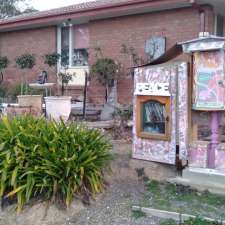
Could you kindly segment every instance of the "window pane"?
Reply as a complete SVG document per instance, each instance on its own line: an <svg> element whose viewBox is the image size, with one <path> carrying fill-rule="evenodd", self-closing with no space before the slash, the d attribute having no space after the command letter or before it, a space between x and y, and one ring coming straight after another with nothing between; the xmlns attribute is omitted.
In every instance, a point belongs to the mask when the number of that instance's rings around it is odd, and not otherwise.
<svg viewBox="0 0 225 225"><path fill-rule="evenodd" d="M199 141L211 141L211 137L210 120L210 113L208 112L193 111L192 114L192 119L193 135L194 141L198 140Z"/></svg>
<svg viewBox="0 0 225 225"><path fill-rule="evenodd" d="M61 65L66 66L64 65L69 65L69 27L63 27L61 30L61 57L62 55L61 60Z"/></svg>
<svg viewBox="0 0 225 225"><path fill-rule="evenodd" d="M216 35L218 36L222 36L220 37L224 36L224 17L220 15L217 15L217 28Z"/></svg>
<svg viewBox="0 0 225 225"><path fill-rule="evenodd" d="M72 65L75 66L87 66L88 64L88 54L87 50L89 47L89 33L87 25L82 25L76 26L76 24L73 28L73 46Z"/></svg>
<svg viewBox="0 0 225 225"><path fill-rule="evenodd" d="M73 46L74 49L85 49L89 48L89 33L87 25L74 25L73 28L73 35L74 39Z"/></svg>
<svg viewBox="0 0 225 225"><path fill-rule="evenodd" d="M153 101L148 101L143 104L143 121L142 127L143 125L143 131L146 132L154 134L165 134L166 126L165 122L166 112L165 105L160 103L161 102Z"/></svg>

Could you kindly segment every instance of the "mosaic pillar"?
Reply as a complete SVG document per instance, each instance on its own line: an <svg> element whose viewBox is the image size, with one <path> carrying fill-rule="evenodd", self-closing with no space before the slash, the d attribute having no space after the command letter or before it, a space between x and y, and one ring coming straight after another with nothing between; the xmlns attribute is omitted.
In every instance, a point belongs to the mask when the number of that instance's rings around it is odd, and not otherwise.
<svg viewBox="0 0 225 225"><path fill-rule="evenodd" d="M219 112L216 111L211 113L211 142L208 147L207 162L207 167L211 169L215 169L215 161L216 149L219 143L219 128L220 116L220 112Z"/></svg>

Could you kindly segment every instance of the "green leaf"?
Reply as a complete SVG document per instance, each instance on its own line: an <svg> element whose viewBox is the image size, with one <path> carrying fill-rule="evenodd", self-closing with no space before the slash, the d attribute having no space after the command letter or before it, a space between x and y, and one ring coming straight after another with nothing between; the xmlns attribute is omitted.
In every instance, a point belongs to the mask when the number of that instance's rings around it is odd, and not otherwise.
<svg viewBox="0 0 225 225"><path fill-rule="evenodd" d="M17 188L10 192L6 195L7 198L12 196L16 194L22 190L26 188L26 184L24 185L23 185Z"/></svg>
<svg viewBox="0 0 225 225"><path fill-rule="evenodd" d="M19 168L17 165L13 171L11 179L11 186L14 186L16 184L17 174Z"/></svg>

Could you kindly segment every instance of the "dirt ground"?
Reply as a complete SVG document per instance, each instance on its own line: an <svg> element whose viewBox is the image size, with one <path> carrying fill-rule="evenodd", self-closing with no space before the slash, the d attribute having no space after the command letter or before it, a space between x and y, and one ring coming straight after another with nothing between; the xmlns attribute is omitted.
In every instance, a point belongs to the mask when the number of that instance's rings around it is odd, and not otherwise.
<svg viewBox="0 0 225 225"><path fill-rule="evenodd" d="M115 158L112 165L112 174L108 175L106 178L109 185L106 191L98 196L95 200L93 200L89 206L83 205L79 200L75 199L68 210L63 210L58 208L54 205L47 207L46 203L40 202L26 206L23 212L19 214L16 214L13 206L9 206L0 212L0 225L158 225L159 223L158 219L146 217L137 218L132 214L131 207L139 203L144 196L145 188L143 180L138 174L135 168L138 164L131 165L132 145L129 143L118 141L112 143L114 145L113 151ZM153 168L150 173L159 175L164 173L159 173L158 165L153 163L151 168ZM145 164L141 161L138 161L140 165Z"/></svg>

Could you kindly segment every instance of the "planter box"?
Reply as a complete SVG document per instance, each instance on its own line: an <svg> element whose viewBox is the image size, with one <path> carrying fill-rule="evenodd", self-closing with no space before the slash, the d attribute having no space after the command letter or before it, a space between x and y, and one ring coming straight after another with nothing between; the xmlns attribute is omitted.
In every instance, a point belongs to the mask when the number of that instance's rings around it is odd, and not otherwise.
<svg viewBox="0 0 225 225"><path fill-rule="evenodd" d="M51 96L49 97L45 97L46 114L47 118L52 119L53 119L56 121L60 121L60 119L62 119L66 122L69 118L71 111L71 97L69 96L61 96L57 97L55 96Z"/></svg>
<svg viewBox="0 0 225 225"><path fill-rule="evenodd" d="M18 97L17 95L18 101L19 106L24 107L31 107L36 108L41 112L42 112L42 108L43 96L41 95L19 95Z"/></svg>
<svg viewBox="0 0 225 225"><path fill-rule="evenodd" d="M21 106L17 105L19 106L8 106L6 109L6 114L10 116L14 116L29 115L27 114L31 115L36 116L41 116L41 114L42 114L40 110L39 111L36 107L28 106Z"/></svg>

